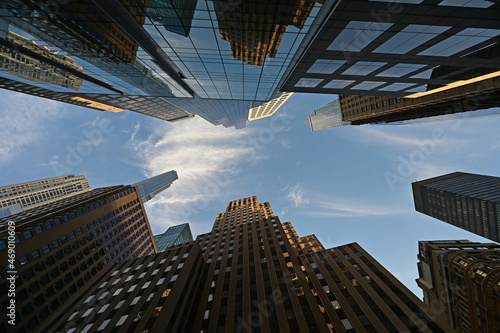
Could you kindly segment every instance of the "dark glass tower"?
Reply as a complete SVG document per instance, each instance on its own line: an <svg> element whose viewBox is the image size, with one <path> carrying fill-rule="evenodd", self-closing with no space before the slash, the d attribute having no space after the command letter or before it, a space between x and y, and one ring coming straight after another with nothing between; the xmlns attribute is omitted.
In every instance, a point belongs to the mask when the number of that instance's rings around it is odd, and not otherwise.
<svg viewBox="0 0 500 333"><path fill-rule="evenodd" d="M154 235L154 240L155 240L158 252L162 252L166 250L169 246L177 245L193 241L192 234L188 223L177 225L169 228L162 234Z"/></svg>
<svg viewBox="0 0 500 333"><path fill-rule="evenodd" d="M416 182L412 184L415 207L417 211L494 241L500 243L500 177L482 175L459 172L453 173Z"/></svg>
<svg viewBox="0 0 500 333"><path fill-rule="evenodd" d="M500 76L500 49L499 45L500 27L500 4L496 1L444 1L422 0L399 1L339 0L324 3L325 11L320 13L300 47L304 52L296 54L280 83L282 90L292 92L308 92L334 94L409 97L427 96L435 92L444 92L479 79L494 78Z"/></svg>
<svg viewBox="0 0 500 333"><path fill-rule="evenodd" d="M326 250L314 235L299 237L290 222L282 224L268 203L259 203L256 196L228 202L226 212L217 215L211 232L198 236L195 241L168 248L165 252L119 263L109 268L100 281L86 290L84 298L74 301L58 319L45 324L56 331L115 332L268 332L325 332L449 332L445 324L437 323L431 310L362 248L356 242Z"/></svg>

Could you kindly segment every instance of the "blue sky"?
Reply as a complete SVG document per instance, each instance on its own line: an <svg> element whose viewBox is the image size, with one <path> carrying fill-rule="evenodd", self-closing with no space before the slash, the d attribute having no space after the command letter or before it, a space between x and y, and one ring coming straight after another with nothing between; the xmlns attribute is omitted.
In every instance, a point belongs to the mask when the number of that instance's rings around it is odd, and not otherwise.
<svg viewBox="0 0 500 333"><path fill-rule="evenodd" d="M165 171L177 170L179 178L171 187L146 205L149 220L155 233L160 233L172 225L189 222L194 235L209 232L217 213L223 212L228 201L255 195L263 202L268 201L282 222L291 221L301 237L315 233L327 248L356 241L421 298L421 293L414 280L418 277L416 259L419 240L453 239L487 240L414 211L410 182L455 171L460 171L499 176L500 148L499 117L412 126L354 126L311 132L303 121L313 110L333 100L335 96L294 94L274 117L249 122L246 129L237 130L213 125L198 117L175 123L170 123L131 112L114 113L96 111L2 90L0 94L0 186L70 173L87 176L92 188L123 184L130 184Z"/></svg>

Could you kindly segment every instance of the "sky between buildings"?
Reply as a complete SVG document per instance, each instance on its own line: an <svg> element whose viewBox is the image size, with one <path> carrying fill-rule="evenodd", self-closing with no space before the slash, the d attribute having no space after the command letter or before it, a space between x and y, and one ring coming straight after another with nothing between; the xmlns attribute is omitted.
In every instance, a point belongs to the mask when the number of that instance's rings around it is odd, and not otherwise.
<svg viewBox="0 0 500 333"><path fill-rule="evenodd" d="M313 132L302 122L315 109L333 100L337 96L295 94L273 117L249 122L246 129L237 130L213 125L198 117L175 123L170 123L131 112L114 113L96 111L3 90L0 95L0 186L72 173L86 175L92 188L123 184L130 184L166 171L176 170L180 177L171 187L145 205L153 233L160 233L175 224L189 222L194 236L210 231L217 213L225 211L227 202L254 195L262 202L268 201L282 222L291 221L300 236L316 234L326 248L357 242L416 294L423 297L416 284L418 240L459 239L490 241L414 211L411 182L455 171L460 171L499 176L500 152L500 117L412 126L375 125L355 126Z"/></svg>

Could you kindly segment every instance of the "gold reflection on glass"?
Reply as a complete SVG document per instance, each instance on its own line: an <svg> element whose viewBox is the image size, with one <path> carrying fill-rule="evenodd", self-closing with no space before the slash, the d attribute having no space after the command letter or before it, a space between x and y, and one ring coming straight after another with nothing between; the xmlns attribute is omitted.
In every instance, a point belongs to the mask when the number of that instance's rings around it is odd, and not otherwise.
<svg viewBox="0 0 500 333"><path fill-rule="evenodd" d="M88 106L91 107L105 111L117 112L121 112L126 110L124 109L105 104L95 101L81 97L72 97L73 100L81 102L87 103Z"/></svg>
<svg viewBox="0 0 500 333"><path fill-rule="evenodd" d="M279 0L270 1L266 0L236 1L228 1L214 0L214 6L219 26L219 31L222 39L230 43L232 56L236 59L241 60L250 65L263 66L266 56L275 57L287 26L292 25L301 30L307 18L314 7L316 0L297 0L293 1Z"/></svg>
<svg viewBox="0 0 500 333"><path fill-rule="evenodd" d="M471 79L465 80L460 80L446 85L442 87L430 90L425 92L417 93L406 96L404 97L407 98L416 98L443 91L458 87L477 82L496 77L500 76L500 71L496 71L498 72L495 72L480 76Z"/></svg>
<svg viewBox="0 0 500 333"><path fill-rule="evenodd" d="M32 58L23 54L9 47L4 46L0 46L0 70L10 73L22 78L28 79L35 82L53 84L78 91L84 80L69 72L43 61ZM75 64L73 59L63 55L59 55L45 47L37 44L31 40L9 31L6 37L13 44L29 50L38 54L50 60L61 64L79 72L83 72L83 67Z"/></svg>
<svg viewBox="0 0 500 333"><path fill-rule="evenodd" d="M163 293L161 297L163 298L168 296L171 290L172 289L166 289Z"/></svg>
<svg viewBox="0 0 500 333"><path fill-rule="evenodd" d="M154 317L158 317L160 312L162 308L163 307L156 307L154 310L153 315Z"/></svg>

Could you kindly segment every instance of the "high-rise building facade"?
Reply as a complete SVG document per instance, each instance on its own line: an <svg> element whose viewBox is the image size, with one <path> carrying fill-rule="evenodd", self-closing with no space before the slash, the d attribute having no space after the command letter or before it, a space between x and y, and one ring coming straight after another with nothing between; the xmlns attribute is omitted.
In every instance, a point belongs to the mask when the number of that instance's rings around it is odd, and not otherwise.
<svg viewBox="0 0 500 333"><path fill-rule="evenodd" d="M15 300L15 332L36 332L44 322L57 315L58 311L65 311L68 303L81 297L84 288L96 282L102 270L112 263L156 253L156 249L152 232L136 187L122 185L97 189L54 201L11 216L0 219L0 256L4 264L0 266L0 274L3 278L0 283L2 311L6 311L8 305ZM8 285L7 277L15 277L15 298L7 295ZM8 261L8 250L15 248L15 259ZM11 331L3 319L0 323L2 331ZM7 318L5 313L1 313L3 318Z"/></svg>
<svg viewBox="0 0 500 333"><path fill-rule="evenodd" d="M137 187L139 191L142 201L145 202L150 200L158 194L170 187L173 182L178 179L177 171L172 170L141 181L132 185Z"/></svg>
<svg viewBox="0 0 500 333"><path fill-rule="evenodd" d="M127 109L150 115L143 103L154 103L157 112L154 116L169 121L187 118L191 115L198 115L216 125L244 127L253 101L258 104L273 100L279 89L278 82L322 6L322 1L304 0L268 2L257 0L229 4L219 1L183 1L171 0L131 1L57 0L46 6L32 0L17 0L0 3L0 43L5 60L0 76L9 86L10 90L32 91L36 88L49 90L42 97L68 102L77 99L72 104L112 110ZM51 84L37 78L37 71L42 65L56 74L49 78L69 82L62 84ZM139 106L133 105L135 100L140 101ZM176 114L167 113L175 108Z"/></svg>
<svg viewBox="0 0 500 333"><path fill-rule="evenodd" d="M256 196L229 202L225 212L217 215L211 232L197 237L195 241L168 248L165 252L143 258L125 261L110 267L97 284L89 287L82 299L73 303L60 318L45 325L57 331L114 332L128 331L212 332L450 332L446 324L436 322L430 309L405 287L359 245L354 243L325 250L315 236L298 237L291 223L282 224L273 213L269 203L259 203Z"/></svg>
<svg viewBox="0 0 500 333"><path fill-rule="evenodd" d="M405 1L342 1L326 2L324 7L332 6L319 14L300 47L304 52L297 52L279 84L282 91L336 94L405 97L411 98L424 96L466 84L472 80L482 80L500 76L500 49L499 45L500 23L497 18L500 12L500 3L493 1L439 1L427 0Z"/></svg>
<svg viewBox="0 0 500 333"><path fill-rule="evenodd" d="M500 243L500 178L498 177L458 172L448 174L412 183L415 207L417 211L481 236Z"/></svg>
<svg viewBox="0 0 500 333"><path fill-rule="evenodd" d="M445 321L457 332L498 332L500 328L500 277L500 245L493 243L478 243L465 240L443 240L439 241L419 241L419 250L418 261L419 277L417 281L424 294L424 302L432 308L435 314Z"/></svg>
<svg viewBox="0 0 500 333"><path fill-rule="evenodd" d="M29 209L64 198L70 197L79 193L90 191L89 181L83 175L77 176L71 175L66 175L22 183L4 186L0 187L0 207L6 207L17 203L25 210Z"/></svg>
<svg viewBox="0 0 500 333"><path fill-rule="evenodd" d="M490 110L492 112L476 111L494 108L500 105L500 76L488 79L475 81L471 83L413 98L408 98L381 96L339 95L342 119L346 121L350 121L353 125L386 123L391 124L411 124L443 121L449 118L458 118L465 119L479 117L500 115L497 109ZM443 117L446 115L455 115L452 117Z"/></svg>
<svg viewBox="0 0 500 333"><path fill-rule="evenodd" d="M249 111L248 120L254 120L266 117L272 116L294 93L281 92L277 92L274 97L274 98L267 102L253 102Z"/></svg>
<svg viewBox="0 0 500 333"><path fill-rule="evenodd" d="M162 234L154 235L154 239L157 247L158 252L164 252L167 248L172 246L190 242L194 240L188 223L182 224L170 227Z"/></svg>
<svg viewBox="0 0 500 333"><path fill-rule="evenodd" d="M457 119L467 119L500 116L500 111L496 107L500 105L500 77L492 78L473 82L423 96L412 98L385 96L339 95L339 99L328 104L339 103L334 112L319 112L322 108L314 111L305 123L310 127L315 124L314 119L317 118L316 124L322 123L321 129L337 127L345 125L379 124L408 125L447 121Z"/></svg>
<svg viewBox="0 0 500 333"><path fill-rule="evenodd" d="M343 120L340 101L337 99L315 110L306 118L304 122L310 127L311 131L316 131L330 128L343 126L350 125L351 122Z"/></svg>

